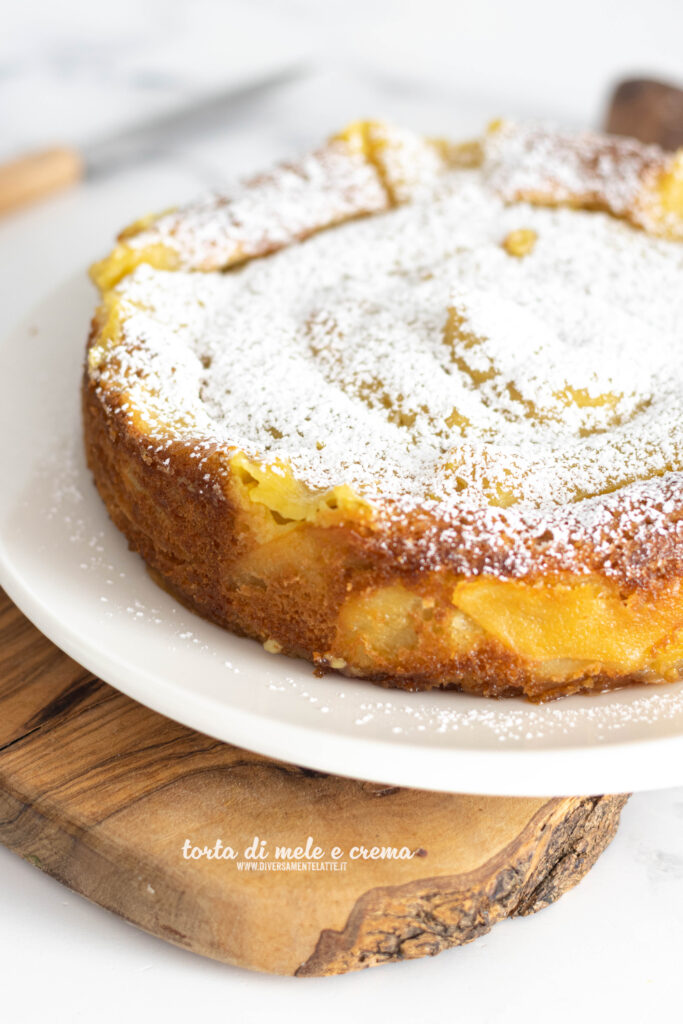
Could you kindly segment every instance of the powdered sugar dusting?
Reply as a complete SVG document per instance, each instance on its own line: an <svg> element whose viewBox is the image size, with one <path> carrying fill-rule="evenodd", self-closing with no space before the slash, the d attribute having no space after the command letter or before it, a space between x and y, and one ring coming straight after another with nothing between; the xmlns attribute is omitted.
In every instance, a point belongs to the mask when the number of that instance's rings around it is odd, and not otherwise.
<svg viewBox="0 0 683 1024"><path fill-rule="evenodd" d="M486 154L486 172L490 183L505 199L533 198L540 201L594 205L607 209L617 216L637 217L641 193L651 174L664 166L668 155L656 145L645 146L635 140L589 132L575 133L557 131L542 125L503 122L487 139Z"/></svg>
<svg viewBox="0 0 683 1024"><path fill-rule="evenodd" d="M387 195L374 168L362 156L340 142L332 142L320 150L306 156L297 162L278 165L272 170L224 192L210 194L158 218L150 228L132 236L127 243L137 249L160 244L176 252L181 267L208 271L222 268L236 261L270 252L312 232L355 216L385 209L388 204Z"/></svg>
<svg viewBox="0 0 683 1024"><path fill-rule="evenodd" d="M486 551L484 571L525 572L530 546L545 536L545 558L567 565L583 537L602 550L602 569L617 571L609 556L619 535L634 543L678 539L675 511L683 497L682 381L677 352L683 335L683 246L652 238L605 214L504 202L494 160L477 169L442 172L409 205L341 226L224 275L162 272L143 265L119 286L125 320L123 345L96 372L104 384L125 375L131 410L143 410L160 447L175 436L196 443L198 454L217 443L269 465L286 465L314 491L346 483L373 506L393 516L417 511L436 517L434 530L421 532L422 557L428 559L437 534L442 547L453 525L453 559L467 572L467 552ZM522 259L509 254L502 242L519 228L533 232L536 244ZM614 204L625 202L630 183L614 184ZM567 188L577 187L569 166Z"/></svg>
<svg viewBox="0 0 683 1024"><path fill-rule="evenodd" d="M456 704L445 707L426 701L410 703L388 699L366 699L359 703L355 724L361 728L383 720L392 723L391 732L413 739L421 731L431 735L447 734L489 734L498 743L514 747L528 747L557 744L577 734L592 733L598 742L616 742L637 723L647 727L669 720L678 720L683 712L683 693L679 687L654 687L621 694L619 699L593 696L590 705L567 701L539 706L516 707L509 701L502 703L483 700L477 706L464 709Z"/></svg>

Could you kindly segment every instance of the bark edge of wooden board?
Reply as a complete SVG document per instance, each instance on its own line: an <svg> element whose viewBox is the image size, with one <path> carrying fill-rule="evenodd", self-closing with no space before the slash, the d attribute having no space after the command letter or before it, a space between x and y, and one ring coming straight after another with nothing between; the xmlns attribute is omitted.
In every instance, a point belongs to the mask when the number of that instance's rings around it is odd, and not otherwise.
<svg viewBox="0 0 683 1024"><path fill-rule="evenodd" d="M629 796L621 795L556 801L569 806L552 808L553 800L536 815L517 841L469 875L417 880L401 887L370 890L358 900L342 932L323 931L312 957L296 971L297 976L333 975L393 961L436 955L444 950L468 943L486 933L501 919L532 914L550 905L581 880L616 834L620 813Z"/></svg>

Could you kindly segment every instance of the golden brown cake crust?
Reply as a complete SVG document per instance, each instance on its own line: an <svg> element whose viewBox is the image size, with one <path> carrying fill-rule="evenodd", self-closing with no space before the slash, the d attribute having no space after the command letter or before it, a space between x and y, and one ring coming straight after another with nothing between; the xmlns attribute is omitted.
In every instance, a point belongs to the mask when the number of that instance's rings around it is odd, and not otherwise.
<svg viewBox="0 0 683 1024"><path fill-rule="evenodd" d="M454 688L489 696L525 695L535 701L579 691L608 689L634 682L657 682L676 676L681 655L676 645L683 625L683 604L677 596L683 577L683 489L679 477L655 482L656 493L615 495L588 530L563 519L559 537L551 528L538 532L505 508L463 509L458 516L441 517L434 509L406 509L390 499L370 512L361 505L332 501L310 518L295 523L251 499L233 459L234 451L203 442L201 461L194 440L169 437L160 447L139 416L130 414L124 385L99 377L90 364L83 377L83 424L88 464L113 521L163 584L192 608L228 629L260 640L268 650L307 658L323 669L331 668L404 689ZM644 634L641 651L619 660L608 643L593 650L577 640L577 653L543 638L516 644L520 621L536 612L538 596L552 604L586 584L593 588L588 596L607 623L641 623L643 610L654 609L662 624L657 635ZM482 578L495 580L520 602L511 632L489 630L470 599L458 601L458 589ZM106 303L94 320L88 350L100 344L108 328ZM540 613L543 629L574 622L580 611L570 609L563 620L554 620L545 603ZM367 214L383 206L376 192L361 194L359 213ZM663 158L648 150L640 161L648 175ZM97 271L106 289L115 277L111 263ZM380 178L388 206L396 201L383 169ZM345 193L342 219L357 215ZM552 202L552 185L545 184L538 202ZM156 241L141 250L157 260ZM531 170L519 178L528 193ZM311 234L308 227L291 238Z"/></svg>
<svg viewBox="0 0 683 1024"><path fill-rule="evenodd" d="M162 458L151 453L146 438L126 429L126 421L105 405L86 372L82 387L84 432L87 460L98 490L114 522L151 569L155 578L181 601L219 625L262 642L275 640L282 653L309 659L322 669L334 668L355 675L351 666L337 664L328 652L334 643L340 610L352 592L360 593L396 583L429 595L438 607L440 593L446 602L458 575L450 572L451 543L431 544L428 562L420 554L416 539L427 528L439 537L438 523L387 524L381 531L355 522L322 528L308 525L298 528L310 538L319 572L314 580L296 565L268 580L241 575L237 568L247 553L257 547L238 505L205 485L204 474L186 448L177 443L171 454L172 472ZM410 690L450 688L492 697L524 696L535 701L593 689L597 692L643 681L642 673L613 675L603 672L567 680L540 679L517 657L494 640L480 644L469 653L455 658L443 651L437 637L424 635L418 651L401 651L400 666L394 658L361 675L387 686ZM644 560L636 543L625 561L629 576L628 593L655 594L662 582L680 576L680 555ZM539 549L539 558L532 579L544 578ZM489 555L483 550L479 563L483 568ZM586 562L595 554L587 549L584 554ZM601 573L596 559L594 572Z"/></svg>

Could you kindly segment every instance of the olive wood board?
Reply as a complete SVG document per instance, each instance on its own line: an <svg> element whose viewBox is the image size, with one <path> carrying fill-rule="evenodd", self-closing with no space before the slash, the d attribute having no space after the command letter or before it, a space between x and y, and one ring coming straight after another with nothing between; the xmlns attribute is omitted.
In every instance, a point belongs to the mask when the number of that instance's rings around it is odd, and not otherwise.
<svg viewBox="0 0 683 1024"><path fill-rule="evenodd" d="M402 789L327 775L250 753L200 734L139 705L90 674L44 638L0 590L0 842L70 888L156 936L205 956L255 970L298 976L330 975L388 962L428 955L473 940L503 918L532 913L551 903L581 879L614 835L625 795L545 799L478 797ZM250 846L273 862L277 847L318 846L325 856L315 863L344 863L344 868L237 869L238 860L190 856L192 847L213 852L219 839L243 860ZM360 848L398 851L402 859L352 856ZM331 861L332 847L342 851L339 861Z"/></svg>

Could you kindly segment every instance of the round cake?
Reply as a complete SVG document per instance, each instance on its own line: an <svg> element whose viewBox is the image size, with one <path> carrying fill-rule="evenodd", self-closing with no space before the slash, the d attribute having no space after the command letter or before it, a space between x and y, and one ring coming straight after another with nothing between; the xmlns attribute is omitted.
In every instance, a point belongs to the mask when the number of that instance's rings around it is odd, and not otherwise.
<svg viewBox="0 0 683 1024"><path fill-rule="evenodd" d="M683 157L626 139L496 121L480 140L464 143L425 139L382 123L362 121L299 161L283 164L233 189L138 222L123 232L113 252L91 269L103 298L93 320L83 384L85 440L89 465L111 517L160 582L186 604L231 630L255 638L270 652L309 658L317 666L407 689L447 687L490 696L524 695L536 701L575 692L677 680L683 669L683 366Z"/></svg>

